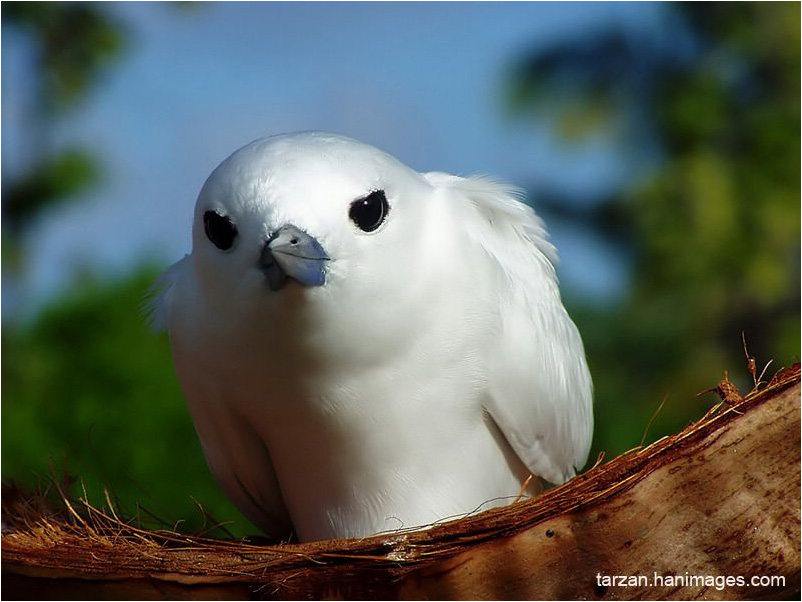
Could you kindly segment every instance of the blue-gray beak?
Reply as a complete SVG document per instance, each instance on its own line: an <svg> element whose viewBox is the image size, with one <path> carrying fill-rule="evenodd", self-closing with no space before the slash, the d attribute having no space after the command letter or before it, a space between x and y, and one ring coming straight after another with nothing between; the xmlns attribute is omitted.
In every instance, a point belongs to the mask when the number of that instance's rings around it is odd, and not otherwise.
<svg viewBox="0 0 802 602"><path fill-rule="evenodd" d="M293 225L289 224L277 229L266 243L261 254L259 262L260 267L266 274L270 288L275 291L280 289L290 277L305 286L322 286L325 282L325 263L330 260L323 248L317 240Z"/></svg>

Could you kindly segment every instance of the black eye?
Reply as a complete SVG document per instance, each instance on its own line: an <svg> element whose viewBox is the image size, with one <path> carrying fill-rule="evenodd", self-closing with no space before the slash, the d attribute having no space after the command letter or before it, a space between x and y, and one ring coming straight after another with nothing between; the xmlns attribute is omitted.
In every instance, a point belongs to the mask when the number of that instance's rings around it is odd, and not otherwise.
<svg viewBox="0 0 802 602"><path fill-rule="evenodd" d="M362 198L351 203L349 213L350 218L363 232L373 232L383 223L386 218L389 211L389 206L384 191L377 190Z"/></svg>
<svg viewBox="0 0 802 602"><path fill-rule="evenodd" d="M227 250L231 248L237 235L237 229L229 218L211 210L204 212L204 222L205 232L210 241L218 248L222 250Z"/></svg>

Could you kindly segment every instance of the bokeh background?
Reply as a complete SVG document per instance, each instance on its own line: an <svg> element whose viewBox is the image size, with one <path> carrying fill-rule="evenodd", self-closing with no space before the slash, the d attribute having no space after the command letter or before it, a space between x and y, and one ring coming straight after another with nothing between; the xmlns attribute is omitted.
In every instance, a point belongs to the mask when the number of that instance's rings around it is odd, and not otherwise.
<svg viewBox="0 0 802 602"><path fill-rule="evenodd" d="M600 450L610 457L678 429L707 411L716 400L695 393L716 383L727 368L743 390L752 388L741 343L742 332L761 366L773 358L776 369L800 358L800 3L631 4L627 3L219 3L34 3L2 4L2 477L35 488L66 472L76 476L74 492L102 504L105 488L125 513L150 513L166 524L196 530L220 520L236 535L253 530L228 503L208 473L173 371L167 338L150 334L140 313L141 300L159 271L189 251L192 204L206 176L226 155L256 137L293 130L322 129L346 134L381 147L418 170L442 170L462 175L489 174L526 189L531 203L546 221L563 258L559 267L564 299L584 338L596 389L596 430L591 465Z"/></svg>

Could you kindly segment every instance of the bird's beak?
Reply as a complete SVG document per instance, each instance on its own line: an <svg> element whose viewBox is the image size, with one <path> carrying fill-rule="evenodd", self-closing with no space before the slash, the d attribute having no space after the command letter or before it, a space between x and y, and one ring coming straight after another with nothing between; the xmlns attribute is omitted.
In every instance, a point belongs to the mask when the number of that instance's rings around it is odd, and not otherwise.
<svg viewBox="0 0 802 602"><path fill-rule="evenodd" d="M259 267L266 274L270 288L275 291L280 289L290 277L305 286L322 286L325 282L325 263L330 260L320 243L314 238L293 225L287 224L275 231L265 244L259 259Z"/></svg>

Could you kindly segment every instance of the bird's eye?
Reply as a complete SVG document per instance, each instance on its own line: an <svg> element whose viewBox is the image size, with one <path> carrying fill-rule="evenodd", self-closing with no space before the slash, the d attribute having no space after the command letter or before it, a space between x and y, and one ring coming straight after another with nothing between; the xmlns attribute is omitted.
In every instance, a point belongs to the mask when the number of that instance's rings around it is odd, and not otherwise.
<svg viewBox="0 0 802 602"><path fill-rule="evenodd" d="M213 244L220 250L227 250L231 248L237 235L237 229L229 218L218 213L215 211L209 210L204 213L204 225L206 235Z"/></svg>
<svg viewBox="0 0 802 602"><path fill-rule="evenodd" d="M383 223L386 218L389 211L389 206L384 191L377 190L360 199L358 199L351 203L349 212L349 216L356 226L365 232L373 232Z"/></svg>

